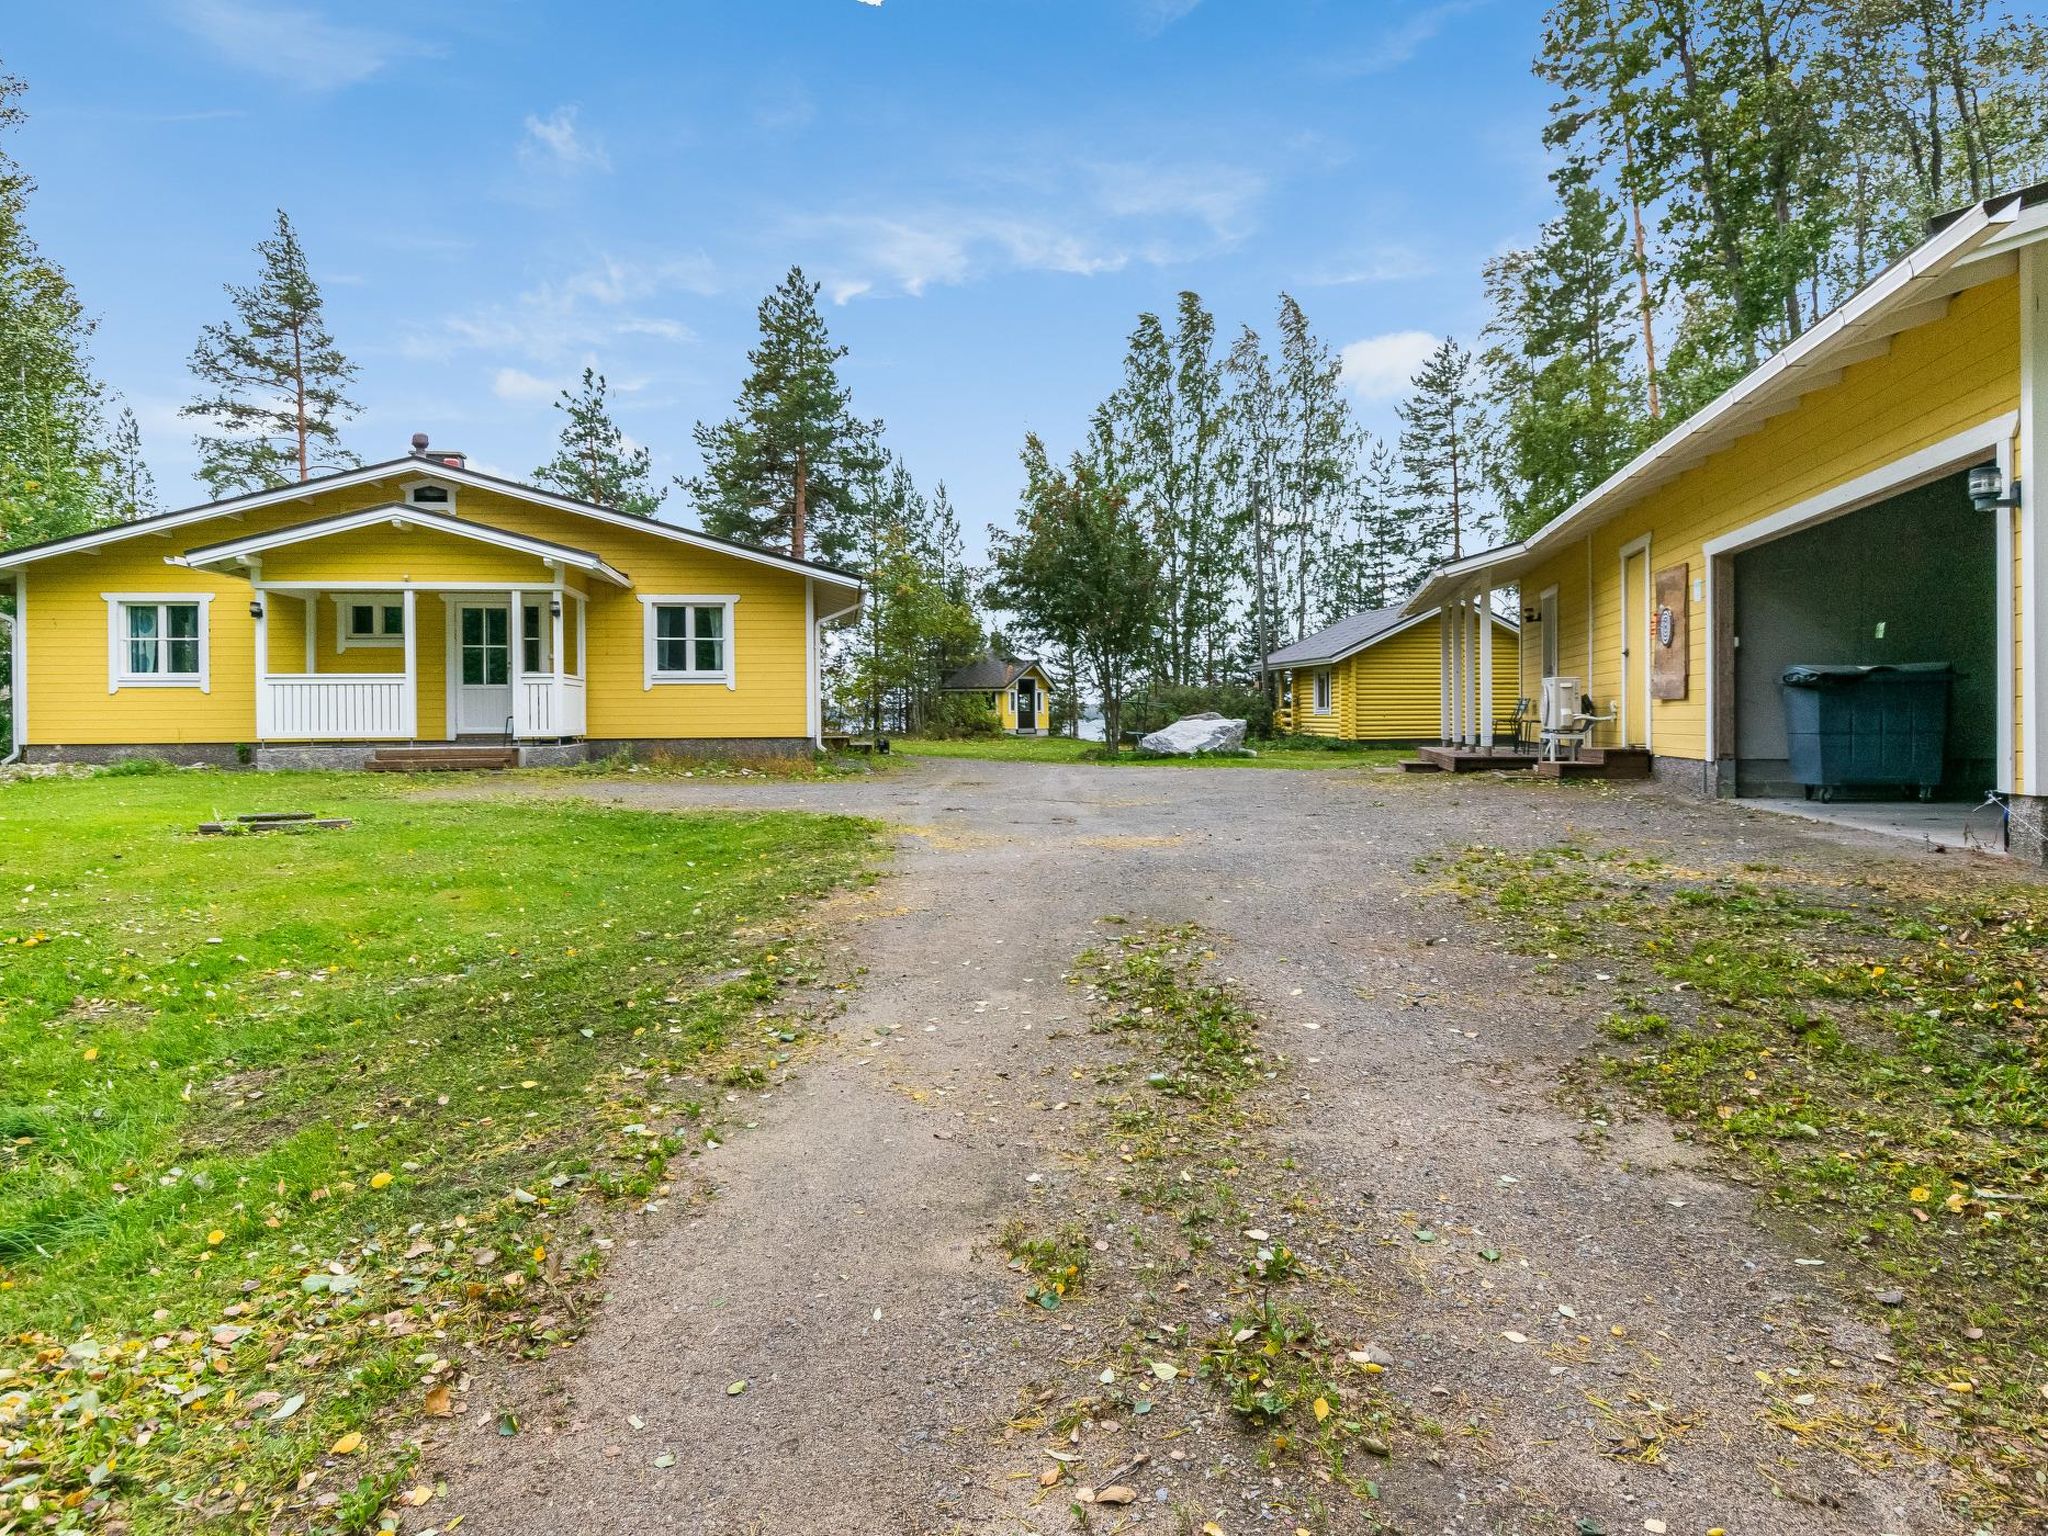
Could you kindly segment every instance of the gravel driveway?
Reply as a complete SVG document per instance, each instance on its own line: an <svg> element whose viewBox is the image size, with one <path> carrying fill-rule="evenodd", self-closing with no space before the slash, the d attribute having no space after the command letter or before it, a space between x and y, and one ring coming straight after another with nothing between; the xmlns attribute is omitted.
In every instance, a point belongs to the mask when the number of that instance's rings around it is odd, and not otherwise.
<svg viewBox="0 0 2048 1536"><path fill-rule="evenodd" d="M872 777L827 783L633 778L546 787L643 808L782 807L866 813L901 829L888 877L828 920L865 974L827 1050L751 1111L755 1125L701 1161L710 1199L670 1205L619 1242L600 1319L574 1349L492 1384L428 1454L468 1532L915 1533L1080 1530L1066 1492L1039 1495L1044 1438L1007 1427L1041 1385L1092 1381L1099 1364L1088 1325L1028 1309L994 1236L1013 1215L1058 1213L1085 1099L1078 994L1062 980L1107 915L1204 926L1293 1062L1268 1104L1273 1165L1309 1179L1355 1235L1348 1263L1392 1392L1440 1439L1410 1438L1372 1467L1377 1503L1268 1472L1201 1381L1174 1382L1143 1461L1122 1428L1075 1433L1076 1454L1121 1463L1139 1503L1087 1512L1090 1530L1602 1532L1939 1532L1954 1529L1923 1472L1866 1470L1766 1423L1756 1373L1835 1368L1858 1382L1882 1375L1882 1343L1840 1311L1756 1216L1753 1198L1652 1118L1617 1125L1598 1139L1558 1099L1558 1071L1592 1042L1599 993L1540 978L1417 873L1417 859L1480 841L1529 847L1588 832L1666 855L1856 865L1929 855L1786 820L1629 790L1335 772L1088 768L924 759ZM1402 1240L1398 1212L1489 1241L1505 1258L1490 1266ZM1617 1450L1616 1425L1649 1403L1668 1431L1653 1462ZM521 1413L516 1439L491 1432L498 1406ZM1119 1292L1091 1304L1113 1324Z"/></svg>

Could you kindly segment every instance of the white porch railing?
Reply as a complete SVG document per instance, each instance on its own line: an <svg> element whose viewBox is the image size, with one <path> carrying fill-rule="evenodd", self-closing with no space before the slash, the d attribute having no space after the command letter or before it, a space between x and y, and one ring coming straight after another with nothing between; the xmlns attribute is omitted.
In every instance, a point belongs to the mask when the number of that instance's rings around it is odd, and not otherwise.
<svg viewBox="0 0 2048 1536"><path fill-rule="evenodd" d="M560 684L560 708L557 716L555 680L550 676L527 675L521 678L519 687L518 734L529 737L581 736L586 730L586 694L582 678L562 677Z"/></svg>
<svg viewBox="0 0 2048 1536"><path fill-rule="evenodd" d="M406 675L270 674L259 683L258 717L260 737L317 740L404 739L411 735L407 709L410 680Z"/></svg>

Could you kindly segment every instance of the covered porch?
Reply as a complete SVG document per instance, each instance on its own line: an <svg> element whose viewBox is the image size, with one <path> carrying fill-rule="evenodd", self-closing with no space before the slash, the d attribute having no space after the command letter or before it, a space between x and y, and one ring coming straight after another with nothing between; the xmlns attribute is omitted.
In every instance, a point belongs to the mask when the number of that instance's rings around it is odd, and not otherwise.
<svg viewBox="0 0 2048 1536"><path fill-rule="evenodd" d="M587 731L588 610L592 585L630 586L626 578L589 553L408 508L385 507L190 551L182 563L248 578L254 649L254 733L257 744L338 745L491 741L512 744L578 741Z"/></svg>

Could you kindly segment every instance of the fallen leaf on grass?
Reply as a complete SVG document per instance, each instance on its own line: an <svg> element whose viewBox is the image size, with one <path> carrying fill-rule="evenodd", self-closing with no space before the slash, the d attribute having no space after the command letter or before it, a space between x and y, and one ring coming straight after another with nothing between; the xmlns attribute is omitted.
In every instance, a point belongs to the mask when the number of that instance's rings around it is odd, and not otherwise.
<svg viewBox="0 0 2048 1536"><path fill-rule="evenodd" d="M1161 1381L1172 1381L1179 1375L1179 1368L1174 1364L1163 1361L1152 1361L1150 1367L1152 1374Z"/></svg>
<svg viewBox="0 0 2048 1536"><path fill-rule="evenodd" d="M269 1415L271 1422L279 1422L289 1419L303 1407L305 1402L305 1394L299 1393L288 1397Z"/></svg>
<svg viewBox="0 0 2048 1536"><path fill-rule="evenodd" d="M1094 1503L1105 1505L1119 1506L1133 1504L1138 1496L1134 1489L1123 1485L1114 1485L1097 1492Z"/></svg>
<svg viewBox="0 0 2048 1536"><path fill-rule="evenodd" d="M360 1448L364 1439L360 1432L351 1431L340 1437L330 1448L330 1454L341 1456L353 1454Z"/></svg>
<svg viewBox="0 0 2048 1536"><path fill-rule="evenodd" d="M1529 1343L1527 1336L1519 1332L1511 1330L1503 1330L1501 1336L1508 1341L1517 1344Z"/></svg>
<svg viewBox="0 0 2048 1536"><path fill-rule="evenodd" d="M379 1171L370 1178L369 1185L374 1190L381 1190L393 1182L394 1176L388 1171Z"/></svg>
<svg viewBox="0 0 2048 1536"><path fill-rule="evenodd" d="M434 1388L427 1393L423 1405L424 1411L427 1415L435 1417L445 1417L453 1415L452 1392L448 1386L442 1385Z"/></svg>
<svg viewBox="0 0 2048 1536"><path fill-rule="evenodd" d="M748 1387L748 1383L744 1378L730 1383L726 1389L726 1395L735 1397L744 1393Z"/></svg>

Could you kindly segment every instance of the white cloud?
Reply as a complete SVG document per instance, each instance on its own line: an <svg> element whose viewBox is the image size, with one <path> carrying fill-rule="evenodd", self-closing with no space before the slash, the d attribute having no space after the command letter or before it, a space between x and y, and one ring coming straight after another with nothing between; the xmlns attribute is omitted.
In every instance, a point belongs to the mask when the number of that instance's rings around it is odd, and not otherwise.
<svg viewBox="0 0 2048 1536"><path fill-rule="evenodd" d="M1355 75L1368 75L1389 72L1410 62L1422 48L1435 39L1449 20L1478 8L1488 0L1444 0L1440 3L1425 6L1384 32L1360 55L1350 60L1344 67L1344 72Z"/></svg>
<svg viewBox="0 0 2048 1536"><path fill-rule="evenodd" d="M624 337L649 337L678 345L694 339L690 326L652 306L677 293L706 294L715 290L710 262L700 255L642 260L606 255L584 268L528 288L509 303L489 305L445 319L437 330L413 335L402 346L413 357L439 357L452 348L514 354L545 365L588 354Z"/></svg>
<svg viewBox="0 0 2048 1536"><path fill-rule="evenodd" d="M1089 275L1122 267L1129 259L1125 252L1098 244L1084 236L1029 218L954 210L935 210L905 215L838 215L802 221L801 232L830 237L836 250L832 261L824 265L834 302L843 303L884 281L915 297L934 285L957 286L990 269L1039 270Z"/></svg>
<svg viewBox="0 0 2048 1536"><path fill-rule="evenodd" d="M1398 245L1373 246L1354 257L1331 262L1316 272L1309 280L1318 286L1347 286L1407 281L1430 275L1434 270L1433 264L1419 252L1410 247Z"/></svg>
<svg viewBox="0 0 2048 1536"><path fill-rule="evenodd" d="M527 166L569 173L585 170L610 172L611 163L602 143L584 134L578 126L578 109L573 106L560 106L544 118L530 114L524 119L525 135L519 147L520 158Z"/></svg>
<svg viewBox="0 0 2048 1536"><path fill-rule="evenodd" d="M1136 0L1140 24L1147 32L1155 34L1168 28L1197 8L1202 0Z"/></svg>
<svg viewBox="0 0 2048 1536"><path fill-rule="evenodd" d="M400 34L331 22L310 6L266 3L262 0L177 0L171 13L177 22L238 67L314 90L344 87L371 77L401 54L434 52Z"/></svg>
<svg viewBox="0 0 2048 1536"><path fill-rule="evenodd" d="M1263 176L1229 165L1172 166L1153 163L1100 163L1088 168L1095 182L1095 203L1108 213L1119 218L1191 219L1204 225L1220 239L1235 241L1248 232L1250 211L1267 189Z"/></svg>
<svg viewBox="0 0 2048 1536"><path fill-rule="evenodd" d="M554 399L562 387L558 381L547 379L518 368L503 367L496 370L492 377L492 393L497 398L508 402L525 404L546 402Z"/></svg>
<svg viewBox="0 0 2048 1536"><path fill-rule="evenodd" d="M1405 393L1415 372L1439 345L1439 338L1424 330L1403 330L1360 339L1341 348L1342 379L1361 398L1369 401L1386 400Z"/></svg>

